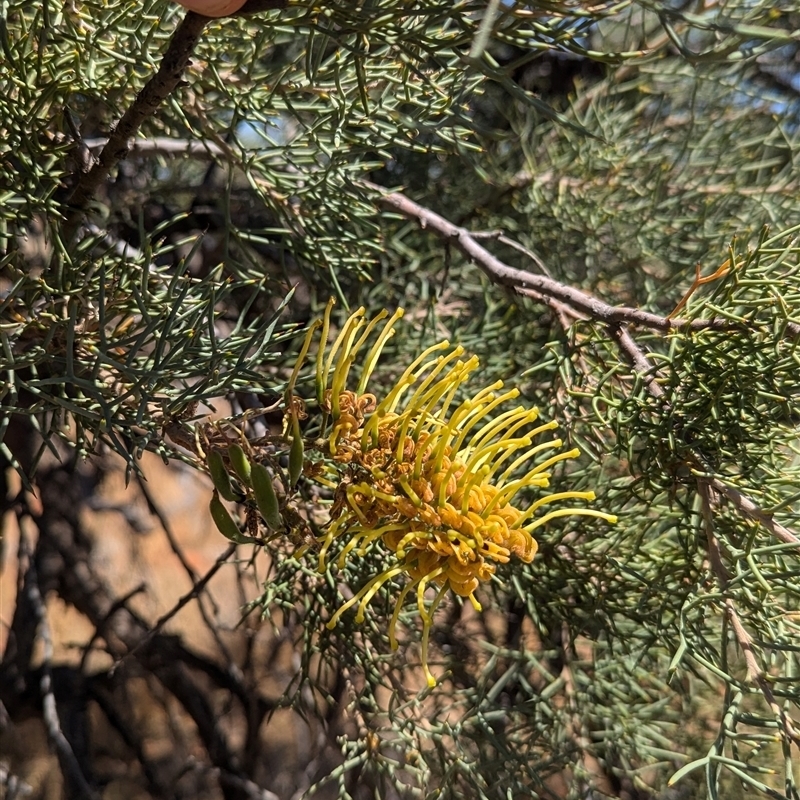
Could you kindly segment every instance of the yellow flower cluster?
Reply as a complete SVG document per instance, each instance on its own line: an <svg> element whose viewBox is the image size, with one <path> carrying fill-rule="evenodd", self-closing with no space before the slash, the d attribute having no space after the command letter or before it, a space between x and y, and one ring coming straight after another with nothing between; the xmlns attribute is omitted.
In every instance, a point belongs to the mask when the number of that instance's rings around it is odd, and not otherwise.
<svg viewBox="0 0 800 800"><path fill-rule="evenodd" d="M316 479L336 490L327 532L319 541L319 571L327 570L329 550L342 543L336 562L341 569L351 555L363 556L371 547L382 546L390 557L388 565L336 611L328 625L332 628L344 612L357 604L356 622L363 621L366 607L382 586L404 574L410 579L400 593L389 626L390 644L396 648L395 625L406 597L414 590L423 627L422 662L430 686L436 683L428 667L428 640L434 611L449 589L481 609L474 593L481 583L491 580L497 566L516 557L529 564L538 549L531 532L556 517L581 513L615 523L615 516L587 508L562 508L537 516L539 509L552 502L571 499L594 500L594 492L566 491L543 495L521 508L514 502L522 489L548 487L552 465L578 455L578 449L556 452L523 473L525 466L541 453L562 447L560 438L534 443L536 437L557 427L554 421L537 425L538 410L520 407L500 408L520 395L516 388L503 392L500 380L467 399L457 400L463 385L480 364L476 356L462 360L463 348L443 342L428 348L406 368L382 401L365 390L381 352L403 312L401 308L389 320L385 311L368 322L361 307L347 321L326 354L332 301L323 318L308 333L287 391L288 426L297 431L297 415L302 406L294 396L294 385L317 329L323 327L316 365L317 400L325 417L323 448L329 464L326 475ZM355 391L347 388L348 378L361 352L364 358ZM429 585L439 588L433 600L426 603L425 594ZM369 348L367 344L382 321L387 320Z"/></svg>

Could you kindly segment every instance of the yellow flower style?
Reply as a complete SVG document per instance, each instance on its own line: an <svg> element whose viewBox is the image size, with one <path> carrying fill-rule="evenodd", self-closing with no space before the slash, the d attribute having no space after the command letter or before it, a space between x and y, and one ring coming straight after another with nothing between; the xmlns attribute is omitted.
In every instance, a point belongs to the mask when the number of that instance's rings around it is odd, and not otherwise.
<svg viewBox="0 0 800 800"><path fill-rule="evenodd" d="M395 627L405 599L413 591L423 625L422 662L429 686L436 682L428 667L428 642L434 612L448 590L469 600L478 611L482 609L474 593L481 583L491 580L497 566L515 557L530 564L538 548L532 532L556 517L579 514L616 522L614 515L586 508L562 508L539 514L546 505L561 500L594 500L594 492L565 491L542 495L525 505L514 504L523 489L547 489L553 464L579 455L578 449L556 452L521 473L539 455L562 447L560 438L534 443L537 437L557 427L556 422L538 423L538 410L517 406L500 410L520 394L515 388L504 392L501 380L458 403L456 395L480 363L475 356L463 360L464 350L445 341L428 348L406 368L381 401L366 388L381 352L403 313L402 308L389 318L385 310L369 321L362 307L349 318L326 354L332 300L323 317L309 329L287 391L287 422L296 437L299 433L298 419L305 405L294 395L294 386L317 329L323 328L316 360L316 395L324 417L321 445L329 465L318 481L336 490L327 533L319 539L319 571L326 571L331 547L341 545L336 562L340 570L352 555L363 556L372 546L385 548L391 556L387 568L373 578L335 612L327 626L333 627L344 612L357 605L356 622L362 622L369 602L385 584L405 574L410 579L401 590L389 626L390 644L396 649ZM360 373L356 389L348 389L348 379L361 353ZM428 586L438 589L432 601L425 601Z"/></svg>

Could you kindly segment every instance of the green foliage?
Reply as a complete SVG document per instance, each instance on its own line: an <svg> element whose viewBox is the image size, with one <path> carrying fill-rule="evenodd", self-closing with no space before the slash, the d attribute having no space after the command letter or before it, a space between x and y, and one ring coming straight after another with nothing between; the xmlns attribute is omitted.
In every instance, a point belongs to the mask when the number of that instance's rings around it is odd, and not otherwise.
<svg viewBox="0 0 800 800"><path fill-rule="evenodd" d="M386 567L376 551L349 561L341 574L321 573L293 551L323 529L331 496L312 494L293 457L289 488L299 479L284 531L269 540L274 565L257 608L276 625L295 632L301 667L283 702L326 721L342 703L338 762L317 776L308 797L519 797L662 796L671 777L678 797L799 796L793 773L800 701L797 653L798 354L800 249L796 241L798 126L796 97L773 78L777 63L796 55L796 5L746 2L667 7L659 3L407 3L290 3L284 9L208 23L180 87L145 121L132 151L91 199L75 238L63 235L71 193L118 120L156 69L183 11L165 2L0 3L0 41L6 65L0 80L0 288L1 435L25 418L42 432L41 454L55 436L88 455L105 441L135 466L144 449L198 463L164 435L171 425L192 441L199 404L228 399L236 416L253 394L267 406L282 392L298 351L298 330L332 294L373 311L403 305L411 322L388 343L376 381L387 386L424 347L445 336L481 357L483 385L498 378L518 388L585 456L556 470L552 483L598 493L598 506L621 517L614 529L576 518L555 519L539 536L539 553L531 565L508 565L482 596L483 616L450 598L438 612L430 658L443 682L429 691L420 680L417 623L411 608L402 611L400 651L390 651L386 625L397 591L380 594L360 627L347 613L333 632L325 628L348 586L355 591ZM656 330L583 315L502 289L416 221L380 210L366 178L406 195L469 230L497 257L619 305L670 313L691 283L697 262L708 276L730 259L730 272L691 295L684 318L726 321L724 328ZM576 62L584 68L565 92L539 91L537 81ZM274 528L287 514L268 498ZM288 446L269 454L282 470ZM18 467L17 453L4 441L3 456ZM635 349L620 343L629 326Z"/></svg>

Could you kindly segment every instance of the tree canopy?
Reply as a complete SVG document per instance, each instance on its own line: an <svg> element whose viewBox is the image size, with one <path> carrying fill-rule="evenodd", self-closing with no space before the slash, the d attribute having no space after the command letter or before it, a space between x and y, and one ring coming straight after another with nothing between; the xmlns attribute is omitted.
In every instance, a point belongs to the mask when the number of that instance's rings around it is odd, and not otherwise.
<svg viewBox="0 0 800 800"><path fill-rule="evenodd" d="M10 732L33 701L58 758L66 796L102 796L109 779L75 724L92 702L124 742L144 796L400 798L798 797L798 535L800 336L798 6L790 2L505 2L247 0L232 16L212 19L163 0L43 3L0 3L0 323L5 526L14 529L19 577L0 664L0 726ZM154 505L141 469L145 453L209 476L210 513L220 531L220 557L177 606L150 620L104 580L82 517L111 454ZM188 603L202 603L208 581L220 568L248 572L256 589L240 592L241 631L271 630L273 657L201 655L163 627ZM191 743L157 766L123 698L140 674L162 687L191 722ZM108 661L100 668L52 662L46 607L53 596L87 617ZM307 768L282 767L269 738L287 718L303 721ZM53 675L66 668L87 693L81 710L72 709ZM276 691L263 688L284 643L294 667ZM206 771L187 778L188 752ZM0 763L7 794L15 765Z"/></svg>

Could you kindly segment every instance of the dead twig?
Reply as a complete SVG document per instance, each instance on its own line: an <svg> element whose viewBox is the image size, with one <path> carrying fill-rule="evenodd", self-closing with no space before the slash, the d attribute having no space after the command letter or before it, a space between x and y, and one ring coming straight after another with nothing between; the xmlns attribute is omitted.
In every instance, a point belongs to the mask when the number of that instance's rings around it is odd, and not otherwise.
<svg viewBox="0 0 800 800"><path fill-rule="evenodd" d="M231 154L230 148L226 148L214 142L206 140L199 140L175 139L168 137L152 137L150 138L132 138L127 142L128 152L157 155L185 155L197 158L210 159L230 158ZM108 143L110 139L103 137L83 139L83 144L90 150L102 150Z"/></svg>
<svg viewBox="0 0 800 800"><path fill-rule="evenodd" d="M257 725L274 705L230 670L219 667L209 659L191 651L176 638L154 630L131 607L120 608L110 588L95 571L89 557L89 545L82 533L78 518L79 502L63 487L70 487L69 474L57 468L42 478L43 513L37 520L40 532L36 557L43 566L40 578L43 584L57 591L64 600L86 616L102 635L108 651L119 664L130 654L172 694L193 720L211 764L219 769L220 784L226 800L242 800L242 791L229 776L249 780L242 772L239 758L233 749L218 713L202 684L195 677L196 673L206 676L212 683L233 693L248 711L255 706L252 718ZM186 597L160 620L160 627L200 591L236 548L231 546Z"/></svg>

